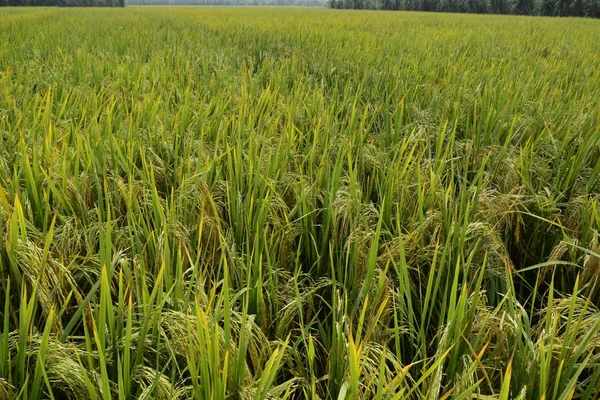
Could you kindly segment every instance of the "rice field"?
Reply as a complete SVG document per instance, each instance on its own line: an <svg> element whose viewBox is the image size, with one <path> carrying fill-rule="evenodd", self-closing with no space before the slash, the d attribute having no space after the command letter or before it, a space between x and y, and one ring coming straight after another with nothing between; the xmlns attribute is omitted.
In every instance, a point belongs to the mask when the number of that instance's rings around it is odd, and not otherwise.
<svg viewBox="0 0 600 400"><path fill-rule="evenodd" d="M600 20L283 8L130 8L117 9L0 8L0 399L500 399L598 399L600 390Z"/></svg>

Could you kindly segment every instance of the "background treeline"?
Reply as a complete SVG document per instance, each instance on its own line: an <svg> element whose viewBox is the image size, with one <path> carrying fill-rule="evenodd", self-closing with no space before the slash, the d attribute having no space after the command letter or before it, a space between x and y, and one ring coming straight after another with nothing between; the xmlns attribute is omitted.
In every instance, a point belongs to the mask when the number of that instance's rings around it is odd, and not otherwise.
<svg viewBox="0 0 600 400"><path fill-rule="evenodd" d="M0 0L0 6L45 6L50 7L54 6L65 7L125 7L127 0Z"/></svg>
<svg viewBox="0 0 600 400"><path fill-rule="evenodd" d="M132 5L262 5L283 6L285 5L322 6L327 4L327 0L133 0L129 1L125 0L0 0L0 6L52 6L75 7L123 7L127 4ZM345 8L351 8L350 3L342 6L340 2L340 7Z"/></svg>
<svg viewBox="0 0 600 400"><path fill-rule="evenodd" d="M483 13L529 15L556 16L571 16L600 18L600 0L329 0L330 7L335 8L369 9L427 11L470 13Z"/></svg>

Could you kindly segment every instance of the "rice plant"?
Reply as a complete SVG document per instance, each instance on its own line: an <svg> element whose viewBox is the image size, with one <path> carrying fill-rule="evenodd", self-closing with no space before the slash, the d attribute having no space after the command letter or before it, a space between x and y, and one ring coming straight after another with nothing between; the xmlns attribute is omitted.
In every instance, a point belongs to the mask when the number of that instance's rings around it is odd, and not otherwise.
<svg viewBox="0 0 600 400"><path fill-rule="evenodd" d="M129 8L123 9L0 9L0 399L592 399L600 397L600 71L600 22L594 20L274 8Z"/></svg>

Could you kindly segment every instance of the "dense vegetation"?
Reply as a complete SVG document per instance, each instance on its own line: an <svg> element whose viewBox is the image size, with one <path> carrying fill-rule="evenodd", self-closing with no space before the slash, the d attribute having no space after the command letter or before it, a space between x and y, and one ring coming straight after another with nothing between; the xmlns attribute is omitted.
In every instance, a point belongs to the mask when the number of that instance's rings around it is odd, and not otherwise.
<svg viewBox="0 0 600 400"><path fill-rule="evenodd" d="M0 6L41 6L52 7L56 6L63 7L125 7L128 0L0 0Z"/></svg>
<svg viewBox="0 0 600 400"><path fill-rule="evenodd" d="M0 398L139 399L320 399L588 399L600 397L599 201L600 197L600 22L593 20L294 9L129 8L121 10L0 9L0 112Z"/></svg>
<svg viewBox="0 0 600 400"><path fill-rule="evenodd" d="M542 16L571 16L600 18L600 0L328 0L330 8L367 9L400 10L419 11L431 11L461 13L533 15Z"/></svg>
<svg viewBox="0 0 600 400"><path fill-rule="evenodd" d="M0 0L0 6L48 6L71 7L124 7L127 5L257 5L286 6L290 5L313 6L317 5L322 6L326 5L326 0Z"/></svg>

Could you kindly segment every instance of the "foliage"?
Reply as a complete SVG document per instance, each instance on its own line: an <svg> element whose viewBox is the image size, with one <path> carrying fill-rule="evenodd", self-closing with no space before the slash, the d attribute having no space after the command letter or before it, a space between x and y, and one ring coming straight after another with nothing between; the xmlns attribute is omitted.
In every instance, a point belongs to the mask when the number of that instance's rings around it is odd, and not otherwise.
<svg viewBox="0 0 600 400"><path fill-rule="evenodd" d="M328 0L329 7L345 9L370 9L447 12L460 13L495 14L534 15L549 16L570 16L600 18L600 0Z"/></svg>
<svg viewBox="0 0 600 400"><path fill-rule="evenodd" d="M0 0L0 6L39 6L52 7L56 6L61 7L126 7L127 1L125 0Z"/></svg>

